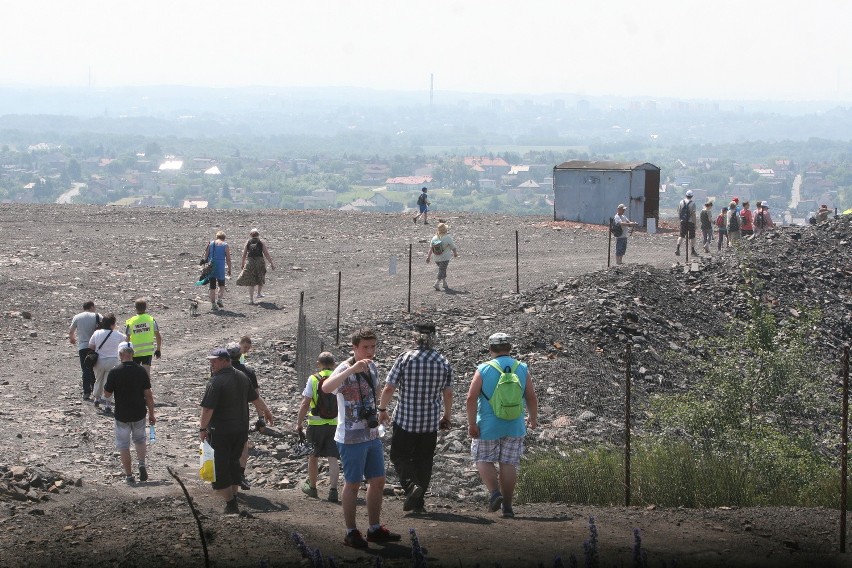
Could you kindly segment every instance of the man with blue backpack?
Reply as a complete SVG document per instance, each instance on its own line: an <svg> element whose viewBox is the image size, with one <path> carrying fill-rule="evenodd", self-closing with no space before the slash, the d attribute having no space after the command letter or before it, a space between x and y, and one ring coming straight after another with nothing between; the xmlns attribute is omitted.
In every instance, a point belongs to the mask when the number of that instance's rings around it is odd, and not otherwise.
<svg viewBox="0 0 852 568"><path fill-rule="evenodd" d="M488 346L492 359L478 366L470 386L466 401L469 434L472 439L471 452L481 478L489 493L489 510L495 512L502 508L502 518L514 518L512 502L521 457L524 449L523 442L527 427L533 429L537 427L538 403L528 366L510 356L512 338L504 333L495 333L488 338ZM525 423L524 406L529 414Z"/></svg>
<svg viewBox="0 0 852 568"><path fill-rule="evenodd" d="M679 230L679 236L675 254L679 256L681 245L687 239L686 247L691 247L692 253L695 257L699 254L695 247L696 231L696 206L693 200L694 194L692 190L687 190L684 199L681 200L678 206Z"/></svg>

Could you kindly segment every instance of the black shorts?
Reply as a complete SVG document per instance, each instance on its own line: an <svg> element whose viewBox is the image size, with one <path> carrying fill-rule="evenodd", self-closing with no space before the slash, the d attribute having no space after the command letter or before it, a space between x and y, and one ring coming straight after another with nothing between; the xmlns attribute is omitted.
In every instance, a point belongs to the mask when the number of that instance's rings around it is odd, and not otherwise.
<svg viewBox="0 0 852 568"><path fill-rule="evenodd" d="M312 455L322 457L332 457L339 458L339 452L334 437L337 425L325 424L314 425L308 424L306 438L314 447L314 451Z"/></svg>
<svg viewBox="0 0 852 568"><path fill-rule="evenodd" d="M679 237L687 237L693 240L696 236L696 227L694 223L686 222L681 221L680 226L680 230Z"/></svg>
<svg viewBox="0 0 852 568"><path fill-rule="evenodd" d="M212 483L212 488L216 490L225 489L240 483L242 475L239 461L248 437L248 431L233 433L221 433L213 431L210 435L209 442L214 449L214 464L216 475L216 481Z"/></svg>
<svg viewBox="0 0 852 568"><path fill-rule="evenodd" d="M133 357L133 361L141 365L151 366L153 356L152 355L149 355L145 356Z"/></svg>
<svg viewBox="0 0 852 568"><path fill-rule="evenodd" d="M209 281L209 287L212 291L213 290L217 289L217 287L221 288L225 288L225 280L220 280L215 278L211 278Z"/></svg>

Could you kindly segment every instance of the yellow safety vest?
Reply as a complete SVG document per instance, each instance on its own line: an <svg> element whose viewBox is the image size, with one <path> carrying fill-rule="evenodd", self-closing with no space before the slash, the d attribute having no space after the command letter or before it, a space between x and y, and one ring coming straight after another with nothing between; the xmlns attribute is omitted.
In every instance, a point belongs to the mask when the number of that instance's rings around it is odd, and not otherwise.
<svg viewBox="0 0 852 568"><path fill-rule="evenodd" d="M320 377L328 377L332 374L332 370L323 370L309 377L312 395L311 408L307 416L308 424L311 425L323 425L328 424L333 425L337 425L337 418L325 419L318 416L315 417L312 413L316 405L317 399L319 395L318 388Z"/></svg>
<svg viewBox="0 0 852 568"><path fill-rule="evenodd" d="M133 345L134 353L134 357L140 357L153 355L156 349L155 322L153 317L146 313L142 313L135 316L127 320L126 324L129 331L128 340Z"/></svg>

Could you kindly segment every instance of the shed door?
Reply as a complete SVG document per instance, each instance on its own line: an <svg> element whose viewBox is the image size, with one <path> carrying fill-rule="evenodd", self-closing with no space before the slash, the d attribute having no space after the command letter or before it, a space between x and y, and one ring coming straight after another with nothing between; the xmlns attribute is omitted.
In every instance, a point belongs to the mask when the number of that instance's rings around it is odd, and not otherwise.
<svg viewBox="0 0 852 568"><path fill-rule="evenodd" d="M645 172L644 205L644 219L653 218L657 220L657 225L659 225L659 200L660 170L648 170Z"/></svg>

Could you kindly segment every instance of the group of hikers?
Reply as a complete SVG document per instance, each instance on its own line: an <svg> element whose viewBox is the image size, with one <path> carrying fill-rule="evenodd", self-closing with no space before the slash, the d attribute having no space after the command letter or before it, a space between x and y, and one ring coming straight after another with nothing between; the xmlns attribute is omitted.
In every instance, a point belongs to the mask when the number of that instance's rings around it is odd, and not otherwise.
<svg viewBox="0 0 852 568"><path fill-rule="evenodd" d="M697 205L694 201L694 192L688 189L677 207L679 234L674 255L680 256L683 245L696 257L700 254L696 247L697 229L701 230L701 246L706 254L715 243L718 252L724 246L736 245L741 239L750 239L776 226L771 217L769 204L765 201L757 201L755 211L751 209L750 201L746 200L741 203L739 198L735 197L716 214L713 210L714 203L711 198L705 202L701 212L697 211ZM615 257L617 266L622 264L627 247L627 237L630 230L639 224L631 221L625 214L626 208L624 204L619 204L611 224L611 231L616 241Z"/></svg>
<svg viewBox="0 0 852 568"><path fill-rule="evenodd" d="M398 356L381 384L376 362L377 336L371 328L360 328L351 333L351 357L338 362L329 351L318 355L317 372L306 378L292 432L307 439L309 451L307 477L299 489L310 498L319 498L319 459L328 459L327 501L341 503L345 530L343 544L357 548L401 539L380 522L386 476L384 430L392 431L389 452L404 497L402 511L418 514L426 513L426 497L430 487L439 431L452 428L454 370L448 360L436 348L436 325L424 321L413 327L413 347ZM100 406L115 419L115 441L127 484L137 483L131 465L130 445L135 446L139 481L148 481L146 425L152 428L156 421L150 375L151 359L161 355L162 340L157 322L147 312L145 299L135 301L136 314L125 322L124 332L115 331L116 316L99 314L93 301L84 302L83 311L72 318L68 339L77 346L82 372L83 398ZM487 340L490 358L475 368L464 403L472 459L488 492L487 510L514 519L513 500L526 431L537 426L538 403L528 365L512 357L512 338L506 333L493 333ZM256 373L244 362L252 341L245 335L240 341L212 350L208 355L210 377L200 404L199 440L212 446L215 476L212 487L225 503L225 514L239 514L238 494L251 488L245 474L248 456L249 404L254 406L260 419L253 426L259 433L282 435L271 428L275 418L261 395ZM356 525L357 495L363 483L367 484L366 501L369 526L363 534ZM343 485L339 492L339 474L342 469ZM97 362L92 363L90 353L96 353Z"/></svg>

